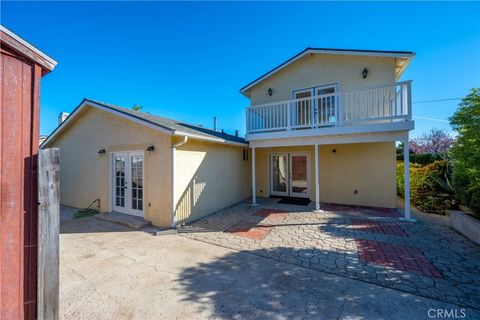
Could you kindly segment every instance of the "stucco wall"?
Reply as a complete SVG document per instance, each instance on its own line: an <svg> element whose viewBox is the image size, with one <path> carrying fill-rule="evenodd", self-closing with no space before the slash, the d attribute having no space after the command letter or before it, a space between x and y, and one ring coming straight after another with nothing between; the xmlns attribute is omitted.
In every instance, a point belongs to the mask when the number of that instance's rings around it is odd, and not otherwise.
<svg viewBox="0 0 480 320"><path fill-rule="evenodd" d="M144 213L146 219L158 226L168 226L172 223L171 164L171 137L155 130L138 125L133 122L97 109L90 108L66 131L53 143L52 147L60 147L60 175L61 203L67 205L79 208L86 207L98 197L101 201L101 212L108 211L110 202L109 178L110 162L110 153L116 151L125 151L144 150L151 145L155 146L154 152L144 154L145 162L144 172L145 176ZM100 149L106 149L106 155L97 154Z"/></svg>
<svg viewBox="0 0 480 320"><path fill-rule="evenodd" d="M394 141L384 143L370 143L323 145L319 146L320 200L324 202L394 208L396 208L396 194L395 171L396 162ZM275 152L305 152L309 153L310 181L310 200L315 201L315 182L314 147L310 146L299 147L260 148L256 150L256 184L257 196L270 197L269 166L269 154ZM331 151L335 149L335 154ZM354 194L355 189L358 193Z"/></svg>
<svg viewBox="0 0 480 320"><path fill-rule="evenodd" d="M294 90L338 82L340 92L351 92L377 86L393 84L395 80L395 73L394 58L338 55L327 55L313 54L315 55L306 56L296 61L252 88L250 94L251 105L255 105L279 101L292 99L292 91ZM369 70L366 80L362 78L362 71L365 67ZM267 94L268 88L272 88L273 92L272 97Z"/></svg>
<svg viewBox="0 0 480 320"><path fill-rule="evenodd" d="M194 220L243 200L251 196L251 162L243 160L243 148L239 147L189 140L186 144L176 149L175 184L175 190L177 222L179 224Z"/></svg>

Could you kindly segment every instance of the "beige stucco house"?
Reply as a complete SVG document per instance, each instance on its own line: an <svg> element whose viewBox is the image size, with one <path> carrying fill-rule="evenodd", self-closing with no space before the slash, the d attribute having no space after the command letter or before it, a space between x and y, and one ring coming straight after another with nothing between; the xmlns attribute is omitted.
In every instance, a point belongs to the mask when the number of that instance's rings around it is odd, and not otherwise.
<svg viewBox="0 0 480 320"><path fill-rule="evenodd" d="M413 52L327 49L308 48L242 88L241 93L251 100L246 110L246 139L220 132L96 101L85 99L59 127L43 143L42 147L59 147L61 162L61 198L63 204L78 207L86 207L96 199L100 199L100 210L106 212L115 211L142 217L161 227L174 226L189 222L250 197L254 206L258 197L277 197L313 200L316 210L321 210L321 202L393 208L396 207L396 185L395 181L396 157L395 145L397 141L408 142L409 133L414 127L411 109L411 81L397 82L414 56ZM408 170L408 150L405 154L405 218L410 220Z"/></svg>
<svg viewBox="0 0 480 320"><path fill-rule="evenodd" d="M100 212L118 212L141 217L160 227L168 227L186 223L248 198L251 193L250 171L251 167L248 157L248 144L243 138L161 117L93 100L85 99L72 113L49 137L42 145L42 148L58 147L60 151L60 187L62 204L78 208L85 208L95 200L100 198Z"/></svg>
<svg viewBox="0 0 480 320"><path fill-rule="evenodd" d="M411 109L411 81L397 82L413 57L413 52L307 48L298 54L241 89L241 93L251 100L246 115L246 138L252 150L252 202L256 204L256 197L282 196L306 198L315 201L317 210L321 210L321 202L394 208L396 204L396 190L395 175L396 157L395 146L397 141L408 141L409 131L414 128ZM406 180L406 218L410 218L408 178ZM405 174L408 175L408 150L405 165Z"/></svg>

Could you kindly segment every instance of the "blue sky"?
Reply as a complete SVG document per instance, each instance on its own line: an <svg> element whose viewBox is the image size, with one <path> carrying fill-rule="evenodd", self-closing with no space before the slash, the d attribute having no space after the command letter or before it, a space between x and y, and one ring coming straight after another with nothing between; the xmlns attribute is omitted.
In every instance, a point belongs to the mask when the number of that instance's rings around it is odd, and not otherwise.
<svg viewBox="0 0 480 320"><path fill-rule="evenodd" d="M249 101L238 92L239 88L309 46L314 47L393 50L410 50L418 53L401 80L413 79L413 101L420 101L462 97L473 87L480 85L480 2L459 3L437 2L416 3L370 2L275 3L271 2L254 3L212 2L208 3L116 2L3 2L1 6L1 23L60 62L57 68L42 80L41 113L41 134L48 134L56 127L57 115L63 111L71 111L85 97L130 107L136 104L144 106L144 111L209 127L213 126L213 116L217 115L219 127L231 132L238 128L243 135L245 129L243 112ZM414 116L446 120L456 109L458 101L413 104ZM417 119L413 137L433 127L449 129L447 122Z"/></svg>

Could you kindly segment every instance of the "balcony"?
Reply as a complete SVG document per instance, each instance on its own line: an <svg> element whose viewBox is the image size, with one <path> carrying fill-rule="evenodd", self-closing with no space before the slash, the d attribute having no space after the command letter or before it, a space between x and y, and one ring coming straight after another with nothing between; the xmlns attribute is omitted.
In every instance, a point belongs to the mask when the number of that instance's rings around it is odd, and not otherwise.
<svg viewBox="0 0 480 320"><path fill-rule="evenodd" d="M318 129L310 132L317 134L322 131L333 133L355 133L355 128L362 127L362 132L369 132L367 125L378 124L390 124L412 120L411 103L411 81L404 81L387 86L383 86L355 92L326 94L299 99L295 99L248 107L246 112L247 128L247 139L252 139L256 137L273 135L260 135L267 133L275 133L288 132L290 136L296 136L301 132L302 136L308 135L308 130ZM390 126L394 128L404 128L401 126ZM338 130L327 129L336 127Z"/></svg>

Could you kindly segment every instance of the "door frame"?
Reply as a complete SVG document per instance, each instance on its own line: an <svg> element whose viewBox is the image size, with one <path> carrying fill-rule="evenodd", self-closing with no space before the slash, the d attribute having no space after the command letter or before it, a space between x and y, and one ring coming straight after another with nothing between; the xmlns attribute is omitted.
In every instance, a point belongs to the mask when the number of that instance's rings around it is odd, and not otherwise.
<svg viewBox="0 0 480 320"><path fill-rule="evenodd" d="M290 169L289 166L289 153L287 152L271 152L273 153L269 153L269 187L270 195L279 196L284 196L288 197L289 195L289 184L290 186L289 179L290 181L289 174ZM281 192L273 191L273 178L274 178L272 170L273 170L272 161L274 156L285 156L286 154L287 162L287 181L286 190L285 192Z"/></svg>
<svg viewBox="0 0 480 320"><path fill-rule="evenodd" d="M288 192L290 197L294 197L309 198L310 196L310 168L309 153L307 152L292 152L294 153L289 153L288 159L289 171L289 181ZM294 193L292 190L293 185L292 184L292 173L291 175L292 168L292 164L293 162L291 161L292 155L295 156L305 156L306 158L307 187L307 192L306 194L300 193Z"/></svg>
<svg viewBox="0 0 480 320"><path fill-rule="evenodd" d="M310 153L307 151L295 151L293 152L270 152L268 155L268 175L269 187L270 195L279 196L291 197L295 197L310 198L311 188L311 178L310 157ZM307 160L307 193L303 194L295 193L291 192L291 162L292 164L291 157L293 155L305 155ZM273 186L272 161L272 157L275 155L287 155L287 167L288 171L287 186L287 190L285 193L275 192L272 190Z"/></svg>
<svg viewBox="0 0 480 320"><path fill-rule="evenodd" d="M129 179L129 189L125 193L125 202L126 210L116 210L119 212L138 217L144 218L145 208L145 152L142 150L129 150L127 151L114 151L110 152L109 161L109 210L110 212L114 211L115 192L114 187L115 187L114 158L117 155L125 155L126 157L125 169L126 173L126 179ZM131 209L131 166L131 155L140 155L143 157L142 174L143 185L142 198L142 210Z"/></svg>

